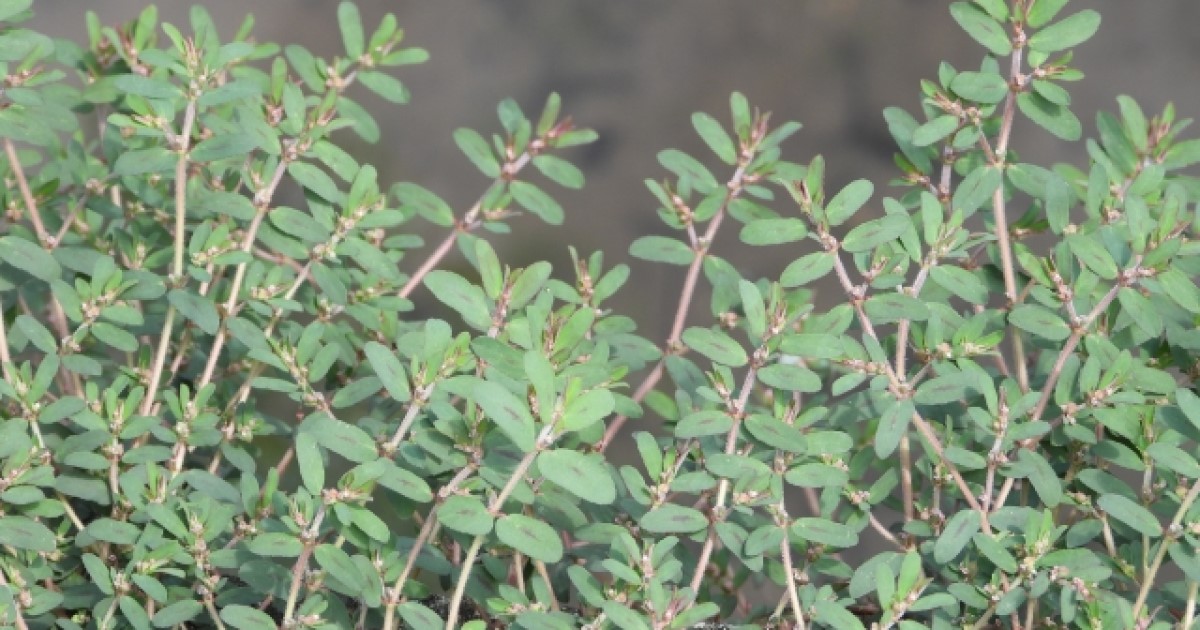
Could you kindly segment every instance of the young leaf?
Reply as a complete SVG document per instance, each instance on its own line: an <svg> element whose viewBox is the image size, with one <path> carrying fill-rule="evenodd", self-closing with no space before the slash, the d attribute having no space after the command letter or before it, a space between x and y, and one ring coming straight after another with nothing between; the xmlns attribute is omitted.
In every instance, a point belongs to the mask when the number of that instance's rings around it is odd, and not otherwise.
<svg viewBox="0 0 1200 630"><path fill-rule="evenodd" d="M494 178L500 176L500 164L493 154L490 146L478 132L467 128L458 128L453 135L454 141L468 158L485 176Z"/></svg>
<svg viewBox="0 0 1200 630"><path fill-rule="evenodd" d="M526 182L514 181L509 184L509 191L518 204L547 223L553 225L561 225L564 217L563 209L557 202L539 188Z"/></svg>
<svg viewBox="0 0 1200 630"><path fill-rule="evenodd" d="M62 272L60 265L49 252L30 241L13 235L0 236L0 258L6 263L23 271L44 282L48 282L58 279Z"/></svg>
<svg viewBox="0 0 1200 630"><path fill-rule="evenodd" d="M859 537L856 531L842 524L824 518L814 517L803 517L795 520L791 528L792 534L800 538L816 544L826 545L837 548L847 548L857 546Z"/></svg>
<svg viewBox="0 0 1200 630"><path fill-rule="evenodd" d="M862 252L869 251L880 245L898 238L912 226L911 222L908 216L904 214L890 214L883 217L866 222L855 227L846 235L842 243L842 248L849 252Z"/></svg>
<svg viewBox="0 0 1200 630"><path fill-rule="evenodd" d="M807 228L802 220L794 218L780 218L778 219L760 219L752 221L744 225L740 233L740 240L749 245L773 245L799 241L807 235Z"/></svg>
<svg viewBox="0 0 1200 630"><path fill-rule="evenodd" d="M834 266L834 253L824 252L815 252L806 255L792 262L785 268L780 277L780 284L786 288L792 288L805 285L826 275Z"/></svg>
<svg viewBox="0 0 1200 630"><path fill-rule="evenodd" d="M685 244L677 240L660 236L642 236L633 242L629 251L631 255L637 258L653 262L660 262L677 265L686 265L690 264L695 255L692 249Z"/></svg>
<svg viewBox="0 0 1200 630"><path fill-rule="evenodd" d="M479 498L473 496L459 495L454 495L447 498L438 509L438 518L445 528L471 535L485 535L492 531L493 525L493 518Z"/></svg>
<svg viewBox="0 0 1200 630"><path fill-rule="evenodd" d="M1026 92L1018 95L1017 100L1018 107L1030 120L1049 131L1060 139L1071 141L1078 140L1082 134L1082 126L1078 119L1070 110L1065 107L1051 102L1042 96L1031 92Z"/></svg>
<svg viewBox="0 0 1200 630"><path fill-rule="evenodd" d="M1010 323L1027 332L1053 341L1062 341L1071 335L1071 329L1057 314L1043 307L1031 304L1021 304L1014 308L1009 317Z"/></svg>
<svg viewBox="0 0 1200 630"><path fill-rule="evenodd" d="M825 206L825 216L830 226L836 226L840 225L852 217L870 198L874 190L874 185L870 180L860 179L852 182L837 193Z"/></svg>
<svg viewBox="0 0 1200 630"><path fill-rule="evenodd" d="M403 366L400 361L390 349L375 341L369 341L363 346L364 353L379 379L393 399L402 402L409 400L411 396L409 385Z"/></svg>
<svg viewBox="0 0 1200 630"><path fill-rule="evenodd" d="M356 60L364 54L364 35L362 21L357 7L353 2L345 1L339 4L337 12L338 23L348 59Z"/></svg>
<svg viewBox="0 0 1200 630"><path fill-rule="evenodd" d="M665 503L642 516L639 523L643 530L657 534L691 534L705 529L708 525L708 520L699 510L671 503Z"/></svg>
<svg viewBox="0 0 1200 630"><path fill-rule="evenodd" d="M736 147L719 122L711 116L700 111L692 115L692 122L697 132L718 158L728 165L734 165L737 159Z"/></svg>
<svg viewBox="0 0 1200 630"><path fill-rule="evenodd" d="M891 456L908 430L915 408L911 399L901 399L890 405L884 410L877 427L874 443L875 452L879 458L885 459Z"/></svg>
<svg viewBox="0 0 1200 630"><path fill-rule="evenodd" d="M974 5L963 2L956 2L950 5L950 12L955 21L975 40L997 56L1008 56L1012 51L1012 45L1009 37L1003 26L980 8Z"/></svg>
<svg viewBox="0 0 1200 630"><path fill-rule="evenodd" d="M1097 499L1097 505L1113 518L1130 527L1143 535L1153 538L1162 536L1162 526L1156 517L1146 508L1134 501L1124 496L1116 494L1106 494Z"/></svg>
<svg viewBox="0 0 1200 630"><path fill-rule="evenodd" d="M954 514L946 524L934 547L933 556L936 563L945 564L954 561L969 543L974 535L980 531L981 525L981 518L979 512L969 509L963 509Z"/></svg>
<svg viewBox="0 0 1200 630"><path fill-rule="evenodd" d="M930 269L929 277L936 284L972 304L983 305L987 303L987 289L981 280L973 273L960 267L952 265L938 265Z"/></svg>
<svg viewBox="0 0 1200 630"><path fill-rule="evenodd" d="M220 618L228 625L238 630L275 630L277 626L268 614L253 607L240 604L232 604L223 608L220 613Z"/></svg>

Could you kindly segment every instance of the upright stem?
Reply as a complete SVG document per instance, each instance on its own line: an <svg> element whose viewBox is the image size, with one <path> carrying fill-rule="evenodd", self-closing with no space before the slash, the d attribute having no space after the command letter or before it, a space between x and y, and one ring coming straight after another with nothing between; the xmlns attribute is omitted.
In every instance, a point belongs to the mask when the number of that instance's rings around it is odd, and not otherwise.
<svg viewBox="0 0 1200 630"><path fill-rule="evenodd" d="M1192 486L1187 494L1183 499L1174 517L1165 531L1157 553L1151 565L1144 574L1141 583L1141 588L1133 607L1132 615L1135 621L1139 620L1141 611L1144 606L1150 590L1154 585L1157 573L1160 569L1170 544L1181 535L1179 531L1183 520L1200 493L1200 481L1196 481Z"/></svg>
<svg viewBox="0 0 1200 630"><path fill-rule="evenodd" d="M780 544L780 549L784 565L785 573L785 581L787 592L787 596L790 600L797 622L796 626L798 630L806 630L806 625L804 620L803 609L799 598L794 571L794 566L791 553L790 543L785 535Z"/></svg>
<svg viewBox="0 0 1200 630"><path fill-rule="evenodd" d="M1012 309L1018 302L1018 295L1013 257L1004 197L1004 186L1000 185L993 194L993 210L996 236L1005 288L1006 308ZM1006 162L1007 149L1015 117L1016 95L1020 88L1021 70L1024 42L1024 34L1019 30L1015 38L1010 67L1010 88L1006 97L1002 118L1001 127L996 143L993 166L1003 172ZM1029 380L1023 343L1019 334L1014 334L1012 338L1015 366L1018 383L1023 392L1029 391Z"/></svg>

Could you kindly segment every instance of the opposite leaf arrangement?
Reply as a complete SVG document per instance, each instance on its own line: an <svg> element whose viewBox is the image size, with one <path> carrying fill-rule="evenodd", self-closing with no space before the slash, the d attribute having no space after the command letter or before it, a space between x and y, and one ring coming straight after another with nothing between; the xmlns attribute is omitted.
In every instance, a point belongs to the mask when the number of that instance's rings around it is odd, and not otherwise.
<svg viewBox="0 0 1200 630"><path fill-rule="evenodd" d="M1200 421L1196 180L1178 172L1200 160L1200 141L1183 139L1172 107L1149 120L1131 98L1119 97L1119 114L1100 113L1085 167L1025 164L1008 143L1015 124L1033 124L1068 142L1083 135L1063 84L1080 78L1068 52L1099 28L1094 10L1059 16L1065 0L978 0L951 4L951 15L988 53L976 71L943 66L922 86L921 117L893 108L884 115L899 148L898 197L874 202L866 179L826 193L822 160L784 162L780 146L800 125L774 127L738 93L731 98L732 127L700 112L691 120L724 172L675 149L658 155L671 179L646 182L673 237L644 236L631 245L634 258L686 267L671 332L661 345L636 336L634 322L603 307L631 272L592 253L563 275L543 261L518 270L502 264L481 231L503 234L522 212L559 224L565 213L542 186L581 187L584 176L558 153L596 138L561 115L553 94L536 120L504 100L497 135L459 129L453 139L485 178L476 204L457 213L431 190L404 181L382 191L375 171L336 145L335 130L378 139L376 122L351 96L361 87L395 104L407 101L406 87L383 70L425 60L388 15L368 36L352 3L337 9L346 56L319 60L301 47L254 43L249 22L224 44L203 8L191 11L190 35L159 21L153 8L116 30L88 16L86 48L11 25L29 17L31 0L0 0L0 119L6 219L0 238L0 458L0 622L20 628L523 628L527 630L711 628L1193 628L1200 586ZM748 246L787 246L797 254L778 278L747 280L711 249L722 226ZM832 273L846 298L831 309L816 309L809 285ZM417 299L446 306L447 321L408 317ZM418 217L447 231L432 249L410 227ZM611 443L636 446L635 465L614 465L605 456ZM461 255L477 272L469 278L438 267ZM703 281L711 287L710 319L692 304Z"/></svg>

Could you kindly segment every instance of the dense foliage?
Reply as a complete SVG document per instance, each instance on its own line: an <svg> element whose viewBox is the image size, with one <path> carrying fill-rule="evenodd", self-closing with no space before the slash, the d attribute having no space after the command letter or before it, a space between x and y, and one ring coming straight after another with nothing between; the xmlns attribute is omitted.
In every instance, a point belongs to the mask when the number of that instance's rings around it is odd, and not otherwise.
<svg viewBox="0 0 1200 630"><path fill-rule="evenodd" d="M605 307L631 270L572 250L573 269L504 266L482 233L505 234L522 213L559 224L565 211L544 189L584 185L566 150L596 137L560 115L557 95L531 120L513 100L500 103L498 133L458 129L453 139L481 174L479 201L460 212L416 182L382 186L375 170L338 146L339 136L379 137L359 94L403 104L409 95L390 69L426 60L424 50L405 47L393 16L367 31L352 3L336 10L346 55L330 60L251 39L251 21L224 44L204 9L193 9L188 31L158 21L153 8L119 29L88 19L85 48L14 26L30 15L31 0L0 0L0 116L6 220L0 234L0 546L0 622L22 628L555 628L824 627L1192 628L1200 586L1200 469L1198 181L1179 172L1200 160L1200 141L1182 139L1173 108L1149 119L1128 96L1102 115L1079 166L1026 164L1009 143L1014 125L1034 125L1067 142L1083 136L1064 85L1080 78L1069 51L1099 28L1095 11L1061 12L1066 0L977 0L949 5L953 17L988 53L975 70L943 66L921 88L920 115L893 108L883 114L899 148L895 197L879 197L866 179L827 190L822 159L786 162L780 146L800 125L774 126L739 93L731 96L731 125L699 112L691 120L714 156L659 153L668 179L646 181L668 230L633 242L634 258L685 268L670 334L662 344L636 336L634 321ZM774 278L748 279L710 248L719 230L736 231L746 246L787 246L794 260ZM817 308L810 286L828 276L845 292L834 308ZM628 443L636 465L611 464L606 449ZM442 268L459 256L475 269L466 276ZM446 319L413 317L416 302Z"/></svg>

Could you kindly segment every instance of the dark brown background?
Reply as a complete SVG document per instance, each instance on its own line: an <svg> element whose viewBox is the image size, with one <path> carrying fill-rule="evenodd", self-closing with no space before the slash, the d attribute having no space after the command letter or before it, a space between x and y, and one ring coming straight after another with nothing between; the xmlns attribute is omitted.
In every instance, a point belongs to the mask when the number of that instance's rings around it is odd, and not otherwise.
<svg viewBox="0 0 1200 630"><path fill-rule="evenodd" d="M345 134L341 138L365 160L377 163L383 181L412 180L436 191L462 212L488 184L456 149L450 135L458 125L490 133L498 129L495 103L511 95L535 116L549 91L562 93L565 112L601 133L599 144L566 155L584 169L589 182L583 191L550 190L569 212L564 227L550 230L529 217L514 222L515 234L494 240L506 261L519 266L541 258L563 263L568 242L584 252L605 249L609 262L635 262L635 277L619 306L638 320L644 333L657 340L666 334L682 269L629 261L627 246L638 235L664 230L641 180L666 176L654 157L662 148L677 147L702 158L722 177L728 176L691 130L690 113L701 109L727 121L729 92L739 90L779 120L800 120L806 127L786 145L785 157L804 162L817 152L826 155L830 187L864 176L876 182L877 194L889 194L892 147L880 111L891 104L918 112L918 80L934 76L942 58L962 69L975 69L984 53L950 19L946 2L926 0L875 0L722 2L717 0L664 1L438 0L395 2L363 0L358 3L370 30L385 11L395 12L410 44L427 48L431 63L399 69L414 96L409 106L393 106L360 91L358 100L373 108L384 130L384 141L371 147ZM1077 64L1089 77L1069 87L1088 135L1098 108L1115 109L1116 94L1133 94L1151 114L1173 99L1183 117L1200 113L1200 3L1193 0L1076 0L1063 15L1091 6L1105 16L1098 36L1077 50ZM247 11L256 14L259 40L301 44L326 57L342 52L332 0L205 0L228 38ZM34 27L62 36L83 39L83 11L91 7L107 24L131 19L144 4L136 0L101 0L88 3L40 0ZM1025 158L1082 163L1083 144L1061 144L1019 117L1012 144ZM737 256L735 231L726 229L716 253L731 257L748 277L776 275L798 252L780 247ZM162 19L186 26L188 2L160 3ZM441 236L429 228L428 240Z"/></svg>

